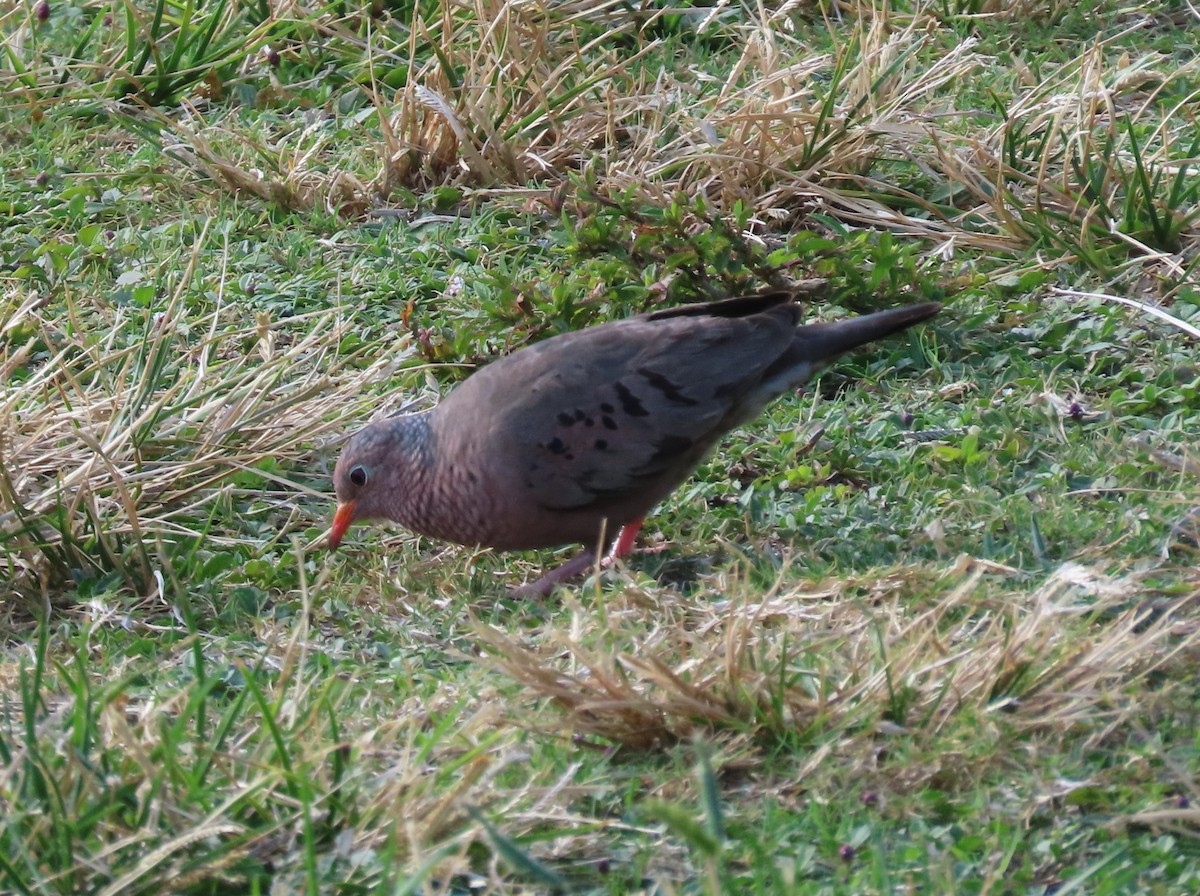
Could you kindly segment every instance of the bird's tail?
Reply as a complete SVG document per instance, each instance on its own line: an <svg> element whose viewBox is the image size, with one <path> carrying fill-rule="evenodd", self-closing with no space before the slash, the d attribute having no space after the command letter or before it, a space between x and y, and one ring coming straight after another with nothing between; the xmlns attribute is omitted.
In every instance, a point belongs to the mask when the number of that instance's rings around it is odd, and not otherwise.
<svg viewBox="0 0 1200 896"><path fill-rule="evenodd" d="M814 323L798 328L790 355L797 356L810 363L823 364L854 348L883 338L929 319L942 309L941 303L931 302L896 308L842 320Z"/></svg>
<svg viewBox="0 0 1200 896"><path fill-rule="evenodd" d="M821 322L798 327L793 340L787 351L765 372L761 388L763 394L776 395L801 384L818 371L827 366L839 356L857 347L883 338L931 318L942 309L940 303L932 302L901 307L837 321Z"/></svg>

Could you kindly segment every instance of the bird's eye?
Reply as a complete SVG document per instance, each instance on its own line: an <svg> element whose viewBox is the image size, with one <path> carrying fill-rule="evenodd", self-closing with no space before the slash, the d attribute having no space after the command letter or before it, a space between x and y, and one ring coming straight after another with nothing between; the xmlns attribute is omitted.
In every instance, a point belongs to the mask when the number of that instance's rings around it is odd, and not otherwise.
<svg viewBox="0 0 1200 896"><path fill-rule="evenodd" d="M365 486L368 480L368 475L366 470L363 466L359 465L352 468L349 473L349 478L352 484L359 487Z"/></svg>

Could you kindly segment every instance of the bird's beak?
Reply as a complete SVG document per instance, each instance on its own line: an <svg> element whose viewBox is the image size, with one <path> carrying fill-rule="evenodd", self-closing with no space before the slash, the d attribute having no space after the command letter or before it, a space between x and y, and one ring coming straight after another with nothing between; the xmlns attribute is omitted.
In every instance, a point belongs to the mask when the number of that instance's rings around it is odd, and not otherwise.
<svg viewBox="0 0 1200 896"><path fill-rule="evenodd" d="M351 500L339 504L336 510L327 543L330 550L336 550L346 532L354 520L355 501Z"/></svg>

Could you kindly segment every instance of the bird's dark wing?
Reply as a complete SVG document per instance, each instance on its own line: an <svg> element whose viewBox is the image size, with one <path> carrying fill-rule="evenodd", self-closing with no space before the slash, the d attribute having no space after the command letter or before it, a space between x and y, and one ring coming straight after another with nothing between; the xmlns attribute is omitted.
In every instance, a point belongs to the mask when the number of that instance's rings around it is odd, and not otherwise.
<svg viewBox="0 0 1200 896"><path fill-rule="evenodd" d="M502 359L472 376L450 397L489 408L496 447L519 464L513 471L534 502L547 509L568 510L624 504L644 493L650 506L682 481L729 425L725 422L771 365L791 346L797 313L790 304L778 302L742 317L687 314L647 315L564 335Z"/></svg>

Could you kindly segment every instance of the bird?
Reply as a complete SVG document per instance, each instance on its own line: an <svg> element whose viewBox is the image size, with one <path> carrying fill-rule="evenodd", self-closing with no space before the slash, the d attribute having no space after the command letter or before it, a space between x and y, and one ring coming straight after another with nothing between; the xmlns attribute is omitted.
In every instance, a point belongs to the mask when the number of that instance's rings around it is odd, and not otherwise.
<svg viewBox="0 0 1200 896"><path fill-rule="evenodd" d="M931 301L853 317L801 325L801 309L792 292L775 290L658 310L553 336L480 367L431 409L377 419L349 437L332 474L337 503L327 543L336 550L352 523L388 518L417 533L443 540L507 551L580 544L579 555L511 594L518 597L543 596L594 566L603 548L606 564L631 552L645 515L686 479L726 432L755 418L772 400L797 387L846 352L932 318L943 306Z"/></svg>

